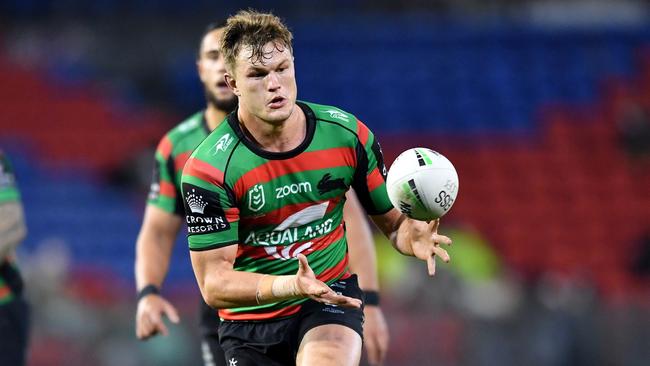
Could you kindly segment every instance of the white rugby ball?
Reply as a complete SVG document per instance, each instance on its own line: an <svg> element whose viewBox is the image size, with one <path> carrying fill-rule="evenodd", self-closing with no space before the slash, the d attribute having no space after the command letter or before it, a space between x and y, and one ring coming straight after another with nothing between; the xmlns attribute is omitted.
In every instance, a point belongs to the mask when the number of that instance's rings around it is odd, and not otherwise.
<svg viewBox="0 0 650 366"><path fill-rule="evenodd" d="M403 152L395 159L388 172L386 184L389 197L394 207L409 217L418 220L428 221L442 217L450 210L457 197L459 186L458 175L452 163L442 154L427 148L413 148Z"/></svg>

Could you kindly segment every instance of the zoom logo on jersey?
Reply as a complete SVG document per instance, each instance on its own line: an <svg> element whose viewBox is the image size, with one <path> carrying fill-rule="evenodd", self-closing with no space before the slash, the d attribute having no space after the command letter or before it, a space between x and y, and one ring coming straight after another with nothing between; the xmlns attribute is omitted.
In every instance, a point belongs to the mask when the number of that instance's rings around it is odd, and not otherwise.
<svg viewBox="0 0 650 366"><path fill-rule="evenodd" d="M334 190L339 189L347 190L347 186L346 186L343 178L339 178L333 179L330 173L326 173L321 179L318 183L317 187L321 195Z"/></svg>
<svg viewBox="0 0 650 366"><path fill-rule="evenodd" d="M311 183L307 182L303 182L283 186L275 189L277 200L293 194L308 192L312 191Z"/></svg>
<svg viewBox="0 0 650 366"><path fill-rule="evenodd" d="M230 225L226 218L217 193L187 183L183 183L182 188L186 217L186 222L188 229L188 235L213 233L223 231L229 229Z"/></svg>

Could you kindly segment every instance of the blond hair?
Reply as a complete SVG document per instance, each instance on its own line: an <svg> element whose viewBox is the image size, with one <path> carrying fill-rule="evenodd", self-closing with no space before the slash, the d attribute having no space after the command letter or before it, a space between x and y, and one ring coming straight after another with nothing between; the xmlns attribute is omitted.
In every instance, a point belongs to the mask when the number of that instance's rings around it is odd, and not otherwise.
<svg viewBox="0 0 650 366"><path fill-rule="evenodd" d="M268 57L265 53L264 47L268 42L273 42L277 51L282 51L284 47L288 47L291 52L293 35L281 19L270 13L261 13L254 10L243 10L228 18L221 41L221 51L224 57L227 69L232 73L235 65L237 56L243 47L250 46L252 50L250 60L254 63L263 62L264 59Z"/></svg>

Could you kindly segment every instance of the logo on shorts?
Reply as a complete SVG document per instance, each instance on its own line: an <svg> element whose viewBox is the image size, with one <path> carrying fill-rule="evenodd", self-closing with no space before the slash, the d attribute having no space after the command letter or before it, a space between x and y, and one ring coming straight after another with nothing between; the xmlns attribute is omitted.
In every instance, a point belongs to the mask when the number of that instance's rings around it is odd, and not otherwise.
<svg viewBox="0 0 650 366"><path fill-rule="evenodd" d="M229 366L237 366L237 362L239 362L233 357L228 360L229 364Z"/></svg>
<svg viewBox="0 0 650 366"><path fill-rule="evenodd" d="M264 189L261 184L256 184L248 193L248 208L252 211L256 212L262 209L265 204L265 200Z"/></svg>

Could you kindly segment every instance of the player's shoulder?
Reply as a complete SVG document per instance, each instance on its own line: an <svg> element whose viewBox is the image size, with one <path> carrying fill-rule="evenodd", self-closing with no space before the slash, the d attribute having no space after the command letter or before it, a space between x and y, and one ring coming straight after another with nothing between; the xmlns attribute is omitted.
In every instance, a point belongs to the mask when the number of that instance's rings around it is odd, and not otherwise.
<svg viewBox="0 0 650 366"><path fill-rule="evenodd" d="M316 119L321 121L325 121L342 124L347 127L350 127L356 125L357 119L353 114L335 106L320 104L309 102L301 102L308 106L314 113Z"/></svg>
<svg viewBox="0 0 650 366"><path fill-rule="evenodd" d="M173 142L177 142L182 140L199 132L199 134L207 134L207 131L205 131L203 115L203 111L199 111L182 121L166 133L164 136Z"/></svg>
<svg viewBox="0 0 650 366"><path fill-rule="evenodd" d="M217 167L221 167L225 165L228 159L227 158L232 152L235 147L235 143L239 138L228 122L224 121L207 136L196 148L192 154L191 157L208 162Z"/></svg>
<svg viewBox="0 0 650 366"><path fill-rule="evenodd" d="M353 114L335 106L319 104L308 102L302 102L305 104L314 112L315 117L318 122L330 125L336 128L340 128L355 136L357 136L368 128Z"/></svg>

